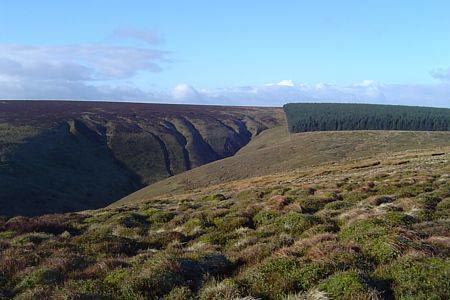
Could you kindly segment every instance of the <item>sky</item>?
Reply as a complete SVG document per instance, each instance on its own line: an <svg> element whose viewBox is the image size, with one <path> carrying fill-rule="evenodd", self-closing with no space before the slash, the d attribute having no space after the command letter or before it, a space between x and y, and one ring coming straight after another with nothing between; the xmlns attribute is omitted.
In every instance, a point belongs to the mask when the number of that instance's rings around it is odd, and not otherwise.
<svg viewBox="0 0 450 300"><path fill-rule="evenodd" d="M355 102L450 107L450 1L356 0L352 1L232 0L225 1L185 0L124 1L108 0L48 1L0 0L0 99L67 99L210 104L278 106L288 102Z"/></svg>

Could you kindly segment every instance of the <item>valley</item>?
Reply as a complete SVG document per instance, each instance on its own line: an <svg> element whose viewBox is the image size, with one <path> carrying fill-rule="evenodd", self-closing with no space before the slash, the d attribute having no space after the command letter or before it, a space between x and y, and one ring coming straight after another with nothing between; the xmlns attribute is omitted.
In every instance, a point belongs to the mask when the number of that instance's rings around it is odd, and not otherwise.
<svg viewBox="0 0 450 300"><path fill-rule="evenodd" d="M282 124L284 116L280 108L249 108L179 105L56 101L2 101L0 105L0 215L37 215L45 213L73 211L103 207L151 183L216 160L231 156L264 130Z"/></svg>

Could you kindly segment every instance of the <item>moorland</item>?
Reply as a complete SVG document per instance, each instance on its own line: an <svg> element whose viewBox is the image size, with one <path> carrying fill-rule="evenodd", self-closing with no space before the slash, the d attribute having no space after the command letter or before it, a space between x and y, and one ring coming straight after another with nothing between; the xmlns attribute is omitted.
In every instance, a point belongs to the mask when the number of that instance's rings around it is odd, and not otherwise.
<svg viewBox="0 0 450 300"><path fill-rule="evenodd" d="M181 120L185 118L198 129L205 142L215 149L214 137L224 142L221 130L239 135L239 120L248 129L247 139L219 158L143 182L116 202L102 201L102 208L84 207L76 211L48 214L20 212L0 217L0 298L33 299L323 299L448 299L450 295L450 132L445 130L331 130L296 133L288 126L299 121L288 114L286 123L282 109L267 108L169 107L156 105L118 104L81 104L76 102L70 112L63 111L64 103L57 109L47 103L49 116L64 115L38 127L44 119L34 120L37 107L28 113L29 118L3 112L2 123L13 124L17 134L5 135L13 142L0 144L6 156L30 141L25 136L34 130L45 132L64 119L71 140L97 143L82 154L104 147L117 160L111 141L116 133L128 148L140 153L145 148L137 145L145 136L141 118L157 127L167 119L181 132ZM35 202L52 201L49 181ZM66 143L66 138L57 135L52 145L52 157L58 157L59 143ZM108 172L98 162L85 168L93 172ZM439 124L448 126L450 111L444 109ZM45 166L43 175L55 167L50 159L39 161ZM207 114L201 119L214 123L202 128L198 113L204 109ZM95 173L89 179L101 181L105 173ZM78 166L71 166L66 172L76 174ZM110 181L98 188L116 188ZM70 196L72 186L68 185L62 190ZM139 156L139 165L146 161L146 156ZM168 116L168 111L176 112L178 117ZM317 113L317 123L325 118ZM23 192L29 191L29 185L23 185ZM42 107L38 115L48 114ZM34 165L37 173L42 166ZM68 158L76 154L67 152ZM19 186L20 181L10 181Z"/></svg>

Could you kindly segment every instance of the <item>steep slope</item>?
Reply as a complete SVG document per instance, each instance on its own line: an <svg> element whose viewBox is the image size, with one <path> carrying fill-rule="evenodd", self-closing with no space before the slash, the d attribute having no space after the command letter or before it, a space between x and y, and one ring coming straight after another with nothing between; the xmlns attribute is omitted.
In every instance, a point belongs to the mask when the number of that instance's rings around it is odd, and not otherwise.
<svg viewBox="0 0 450 300"><path fill-rule="evenodd" d="M1 101L0 106L0 215L33 215L52 212L62 212L102 207L144 186L173 175L234 154L261 132L282 122L284 113L278 108L226 107L204 106L92 102L46 101Z"/></svg>
<svg viewBox="0 0 450 300"><path fill-rule="evenodd" d="M372 155L383 155L387 156L394 152L419 149L434 149L438 152L440 147L450 146L450 132L379 131L350 131L328 132L314 132L293 134L289 135L285 127L277 127L264 132L239 151L235 156L211 163L167 179L158 182L142 189L112 204L114 206L146 200L166 194L173 194L189 192L212 185L250 177L273 174L308 166L317 166L326 163L360 159Z"/></svg>
<svg viewBox="0 0 450 300"><path fill-rule="evenodd" d="M344 161L261 177L256 177L210 187L197 193L143 202L125 207L104 209L79 213L48 215L31 218L20 217L0 219L0 298L35 299L231 299L377 299L448 299L449 292L450 190L450 146L440 151L411 151L365 158L357 162Z"/></svg>

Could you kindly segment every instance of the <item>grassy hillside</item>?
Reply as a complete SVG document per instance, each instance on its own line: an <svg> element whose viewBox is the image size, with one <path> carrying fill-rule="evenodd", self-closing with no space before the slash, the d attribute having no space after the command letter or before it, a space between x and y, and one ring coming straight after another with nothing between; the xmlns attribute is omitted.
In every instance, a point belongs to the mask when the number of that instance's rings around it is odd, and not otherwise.
<svg viewBox="0 0 450 300"><path fill-rule="evenodd" d="M388 156L393 152L418 149L437 149L450 146L450 132L413 132L391 131L351 131L329 132L313 132L288 135L286 128L280 127L265 131L242 149L234 156L220 161L211 163L167 179L158 182L142 189L113 204L113 206L147 200L165 194L174 194L193 191L214 184L251 177L271 174L288 171L307 166L314 166L347 160L355 160L375 155Z"/></svg>
<svg viewBox="0 0 450 300"><path fill-rule="evenodd" d="M234 154L254 137L266 129L280 124L284 119L282 110L277 108L228 107L204 106L93 102L43 101L0 101L0 215L35 215L53 212L64 212L102 207L146 185L190 169Z"/></svg>
<svg viewBox="0 0 450 300"><path fill-rule="evenodd" d="M261 177L257 177L209 187L201 192L143 202L129 206L77 213L49 215L31 218L0 218L0 297L24 299L231 299L308 299L449 299L450 211L450 146L442 149L400 152L396 154L369 156L357 161L342 161ZM317 141L318 135L310 134L298 138L312 137ZM376 134L368 133L374 139Z"/></svg>
<svg viewBox="0 0 450 300"><path fill-rule="evenodd" d="M287 104L283 107L287 117L289 131L294 132L323 131L350 130L402 130L425 131L446 131L450 130L450 109L444 108L419 107L392 105L355 104L309 103L292 103Z"/></svg>

